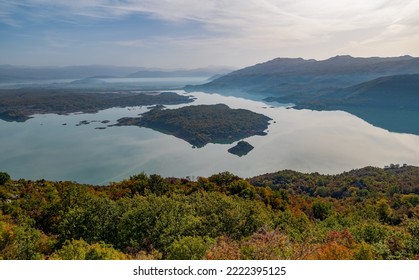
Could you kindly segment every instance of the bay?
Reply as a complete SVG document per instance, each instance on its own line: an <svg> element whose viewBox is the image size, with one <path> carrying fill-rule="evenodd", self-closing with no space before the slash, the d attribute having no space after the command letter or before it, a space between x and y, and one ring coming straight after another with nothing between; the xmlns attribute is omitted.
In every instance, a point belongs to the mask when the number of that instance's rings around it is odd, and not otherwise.
<svg viewBox="0 0 419 280"><path fill-rule="evenodd" d="M325 174L333 174L367 166L383 167L391 163L419 165L419 135L394 133L373 126L359 118L342 111L321 112L317 111L288 109L282 104L274 105L246 99L198 92L188 93L176 91L180 94L191 95L197 99L189 105L224 103L232 108L243 108L264 114L272 119L266 136L255 136L244 139L255 147L249 154L243 157L238 157L226 151L234 145L208 144L202 148L196 149L183 140L145 128L133 127L106 127L122 117L134 117L149 110L145 107L114 108L101 111L95 114L56 115L52 114L38 115L23 123L13 123L0 121L0 171L8 172L13 178L59 180L66 180L92 184L107 184L113 181L119 181L141 172L149 174L159 174L165 177L188 177L207 176L224 171L229 171L241 177L248 177L284 169L290 169L303 172L317 172ZM168 108L178 108L184 105L168 106ZM88 124L77 125L86 120ZM105 124L100 122L106 120L110 122Z"/></svg>

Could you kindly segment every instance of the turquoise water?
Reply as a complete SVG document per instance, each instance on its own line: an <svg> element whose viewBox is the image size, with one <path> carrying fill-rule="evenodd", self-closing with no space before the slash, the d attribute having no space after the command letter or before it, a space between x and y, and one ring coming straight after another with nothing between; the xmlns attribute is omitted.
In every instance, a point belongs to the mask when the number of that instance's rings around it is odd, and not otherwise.
<svg viewBox="0 0 419 280"><path fill-rule="evenodd" d="M218 172L229 171L243 177L247 177L285 169L291 169L304 172L315 172L331 174L371 165L381 167L393 163L419 165L419 135L393 133L373 126L351 114L339 111L324 112L288 109L279 105L273 108L270 104L238 98L197 92L188 94L197 98L193 104L209 104L224 103L233 108L244 108L267 115L273 119L268 129L268 135L251 137L245 140L255 147L246 157L238 157L227 152L233 145L209 144L202 148L196 150L188 143L180 139L145 128L133 127L108 127L104 129L94 129L107 126L100 121L109 120L112 125L121 117L134 116L146 111L146 107L116 108L101 111L96 114L49 115L38 115L23 123L11 123L0 120L0 170L8 172L13 178L60 180L68 180L83 183L106 184L112 181L118 181L140 172L155 173L165 176L187 177L208 176ZM86 125L76 125L85 120L94 121ZM168 108L176 108L184 105L175 105Z"/></svg>

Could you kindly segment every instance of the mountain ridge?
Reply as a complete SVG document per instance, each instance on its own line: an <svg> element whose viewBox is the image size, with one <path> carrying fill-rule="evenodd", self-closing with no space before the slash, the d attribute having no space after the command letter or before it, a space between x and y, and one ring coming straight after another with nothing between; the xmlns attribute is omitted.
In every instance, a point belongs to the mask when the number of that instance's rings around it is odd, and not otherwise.
<svg viewBox="0 0 419 280"><path fill-rule="evenodd" d="M376 126L395 132L419 134L419 70L419 58L409 56L356 58L345 55L318 61L313 59L306 60L301 58L276 58L269 61L240 69L202 85L185 87L185 91L193 91L216 92L228 95L243 96L250 98L286 104L295 104L295 109L327 110L340 110L348 112L357 116Z"/></svg>
<svg viewBox="0 0 419 280"><path fill-rule="evenodd" d="M192 69L167 69L127 66L97 65L64 66L60 67L46 67L38 66L34 67L30 66L17 66L4 64L6 65L0 65L0 82L9 82L32 81L42 80L65 79L83 79L91 77L109 76L117 78L132 78L167 77L191 77L206 76L210 77L219 74L224 74L230 72L233 68L223 67L211 67Z"/></svg>
<svg viewBox="0 0 419 280"><path fill-rule="evenodd" d="M404 55L399 57L383 57L356 58L349 56L337 56L324 60L320 60L296 58L277 58L237 70L205 84L196 86L186 86L185 91L200 91L211 92L218 91L222 92L237 91L268 97L277 96L283 96L297 93L302 94L314 94L329 89L334 89L345 88L383 76L407 74L419 74L419 58Z"/></svg>

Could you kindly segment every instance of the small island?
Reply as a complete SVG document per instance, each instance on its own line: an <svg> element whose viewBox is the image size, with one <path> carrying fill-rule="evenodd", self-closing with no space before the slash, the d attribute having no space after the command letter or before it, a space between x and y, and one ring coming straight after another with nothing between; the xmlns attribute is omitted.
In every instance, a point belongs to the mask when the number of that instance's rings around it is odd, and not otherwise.
<svg viewBox="0 0 419 280"><path fill-rule="evenodd" d="M171 135L184 140L199 149L209 143L230 144L241 139L256 135L266 135L265 131L268 127L270 118L264 115L243 109L232 109L224 104L217 104L215 105L204 105L188 106L176 109L168 109L162 110L158 109L154 109L141 115L141 117L133 118L122 118L118 120L117 126L124 126L131 125L150 128L163 133Z"/></svg>
<svg viewBox="0 0 419 280"><path fill-rule="evenodd" d="M229 153L236 155L240 157L247 155L250 151L254 149L254 148L252 145L245 141L239 141L235 146L229 149L228 150Z"/></svg>

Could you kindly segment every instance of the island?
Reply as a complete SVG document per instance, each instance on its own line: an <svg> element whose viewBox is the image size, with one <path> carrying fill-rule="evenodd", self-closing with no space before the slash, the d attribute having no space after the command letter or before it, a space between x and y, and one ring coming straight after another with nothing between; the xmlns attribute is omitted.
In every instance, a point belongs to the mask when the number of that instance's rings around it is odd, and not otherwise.
<svg viewBox="0 0 419 280"><path fill-rule="evenodd" d="M195 147L200 148L209 143L230 144L241 139L256 135L266 135L265 131L268 127L270 118L264 115L243 109L232 109L224 104L218 104L214 105L202 105L188 106L176 109L168 109L162 110L158 109L154 109L143 114L139 117L133 118L122 118L118 120L116 126L127 126L131 125L150 128L157 131L177 137L186 141Z"/></svg>
<svg viewBox="0 0 419 280"><path fill-rule="evenodd" d="M252 145L245 141L239 141L235 146L229 149L228 150L229 153L236 155L240 157L247 155L250 151L254 149L254 148Z"/></svg>
<svg viewBox="0 0 419 280"><path fill-rule="evenodd" d="M31 118L32 115L53 113L62 115L79 112L86 113L95 113L101 110L117 107L147 106L156 105L173 105L190 103L195 99L189 96L180 95L174 92L149 92L127 91L109 91L105 92L96 90L94 91L70 89L20 88L22 89L8 89L0 90L0 119L7 121L23 122Z"/></svg>

